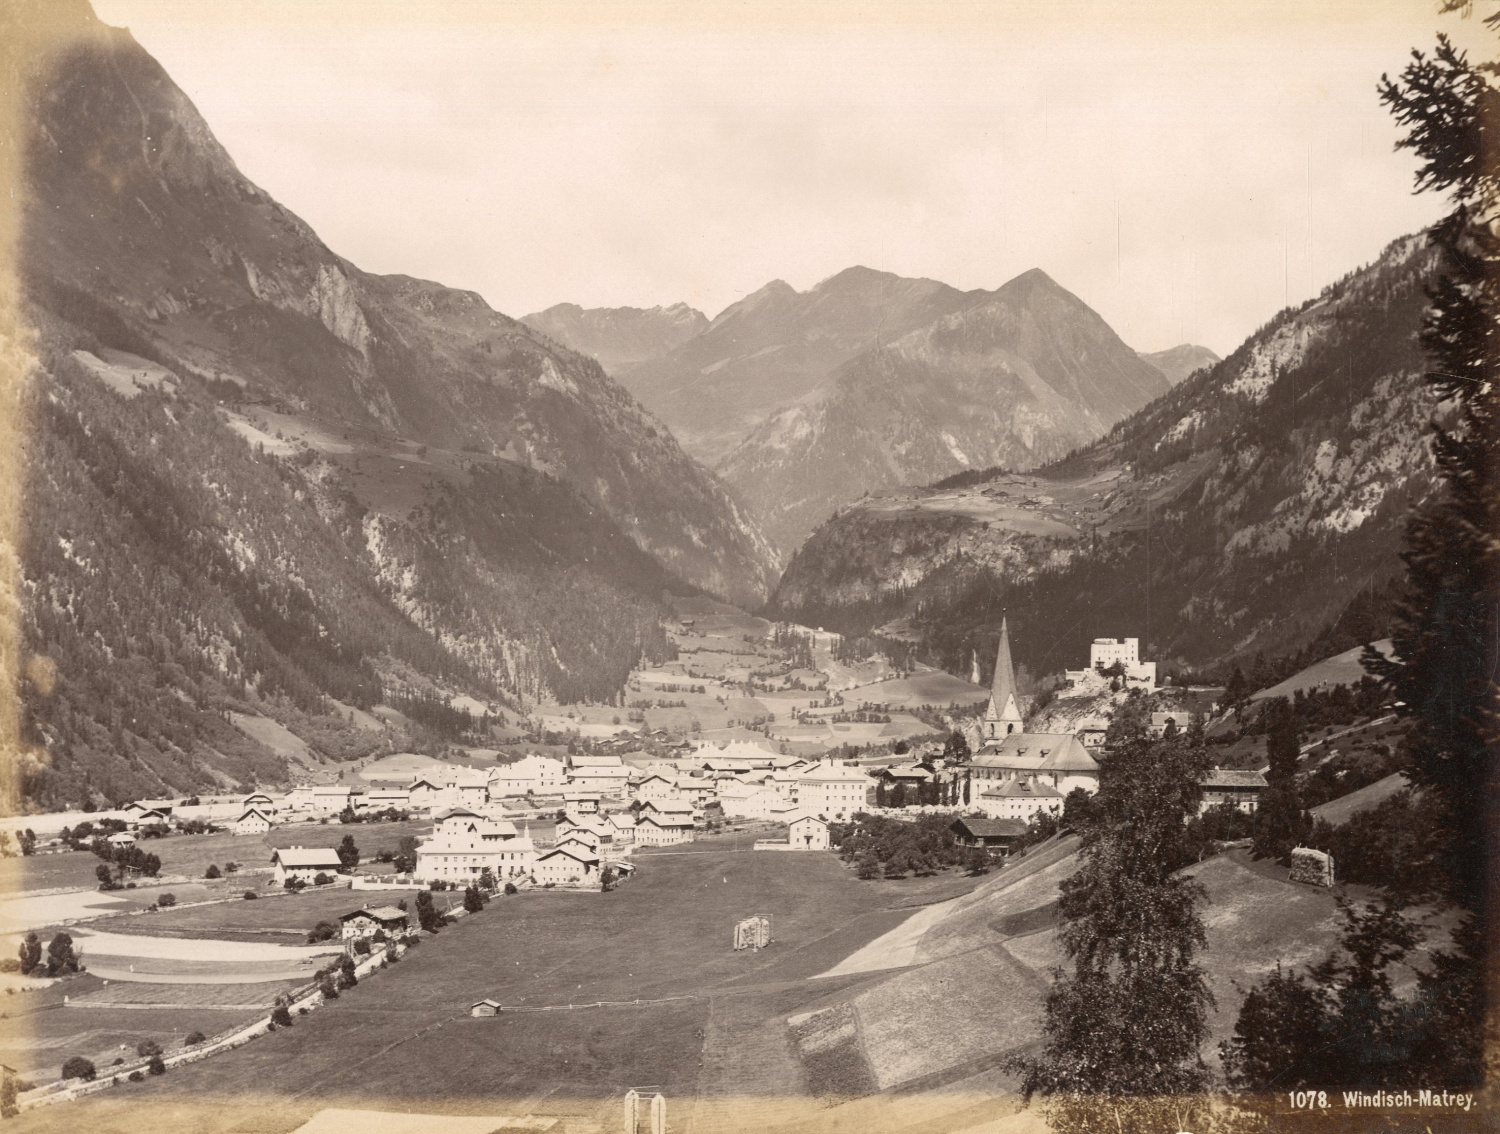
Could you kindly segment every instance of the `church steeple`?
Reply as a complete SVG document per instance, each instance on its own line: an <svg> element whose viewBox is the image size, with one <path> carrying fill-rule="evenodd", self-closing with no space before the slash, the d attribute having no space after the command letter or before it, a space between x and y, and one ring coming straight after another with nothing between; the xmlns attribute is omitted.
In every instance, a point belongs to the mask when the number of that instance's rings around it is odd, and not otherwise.
<svg viewBox="0 0 1500 1134"><path fill-rule="evenodd" d="M998 740L1011 733L1021 731L1023 723L1016 696L1014 675L1010 649L1007 620L1003 618L992 685L992 692L984 720L985 740Z"/></svg>

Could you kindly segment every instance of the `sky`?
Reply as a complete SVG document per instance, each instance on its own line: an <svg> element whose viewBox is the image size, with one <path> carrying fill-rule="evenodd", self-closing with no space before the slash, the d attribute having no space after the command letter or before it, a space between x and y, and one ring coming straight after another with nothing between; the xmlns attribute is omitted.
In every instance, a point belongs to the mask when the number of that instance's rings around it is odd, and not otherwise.
<svg viewBox="0 0 1500 1134"><path fill-rule="evenodd" d="M823 4L540 0L93 0L101 20L129 28L194 102L244 173L312 225L333 250L369 272L410 274L477 291L495 308L517 317L565 301L588 307L688 303L711 315L776 278L803 290L853 264L985 289L1038 266L1098 311L1133 348L1151 351L1193 341L1225 355L1287 302L1296 304L1446 210L1440 197L1412 195L1413 157L1393 149L1399 132L1376 96L1376 82L1445 29L1462 42L1479 42L1477 19L1438 15L1437 0L1187 0L982 3L826 0Z"/></svg>

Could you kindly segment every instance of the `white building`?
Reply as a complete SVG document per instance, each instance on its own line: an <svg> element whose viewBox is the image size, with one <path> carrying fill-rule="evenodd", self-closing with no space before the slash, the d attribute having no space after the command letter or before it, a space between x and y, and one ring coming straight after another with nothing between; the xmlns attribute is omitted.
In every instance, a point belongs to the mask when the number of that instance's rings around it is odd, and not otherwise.
<svg viewBox="0 0 1500 1134"><path fill-rule="evenodd" d="M601 862L598 855L574 845L556 847L537 858L534 870L535 881L540 885L563 885L585 883L598 880L600 873Z"/></svg>
<svg viewBox="0 0 1500 1134"><path fill-rule="evenodd" d="M774 809L783 805L785 801L782 796L772 789L752 784L725 783L720 785L717 796L726 817L735 818L768 818Z"/></svg>
<svg viewBox="0 0 1500 1134"><path fill-rule="evenodd" d="M356 940L370 940L380 931L388 938L396 938L404 935L408 927L408 914L397 907L386 906L373 908L364 908L341 916L341 937L348 950Z"/></svg>
<svg viewBox="0 0 1500 1134"><path fill-rule="evenodd" d="M273 824L269 815L254 806L244 810L232 824L233 834L237 836L248 835L261 835L267 833Z"/></svg>
<svg viewBox="0 0 1500 1134"><path fill-rule="evenodd" d="M256 791L245 796L241 802L241 810L247 810L253 808L265 815L274 817L278 809L271 796L264 792Z"/></svg>
<svg viewBox="0 0 1500 1134"><path fill-rule="evenodd" d="M634 797L641 802L674 802L683 801L684 797L677 785L676 778L653 772L645 776L634 789Z"/></svg>
<svg viewBox="0 0 1500 1134"><path fill-rule="evenodd" d="M420 881L476 882L487 868L498 881L529 876L537 860L532 839L521 834L510 821L492 819L467 808L450 808L434 813L434 834L418 846L416 876Z"/></svg>
<svg viewBox="0 0 1500 1134"><path fill-rule="evenodd" d="M362 799L355 809L379 812L390 810L405 811L410 809L411 804L409 792L405 789L370 789L362 794Z"/></svg>
<svg viewBox="0 0 1500 1134"><path fill-rule="evenodd" d="M279 885L290 879L296 879L309 884L313 883L318 875L334 876L343 866L334 847L307 847L295 846L275 850L271 857L274 881Z"/></svg>
<svg viewBox="0 0 1500 1134"><path fill-rule="evenodd" d="M816 816L803 812L798 812L788 820L789 842L795 850L827 850L830 845L828 824Z"/></svg>
<svg viewBox="0 0 1500 1134"><path fill-rule="evenodd" d="M1036 780L1064 796L1075 788L1082 788L1091 795L1098 790L1099 769L1097 763L1080 741L1072 734L1035 733L1017 732L1005 737L997 746L986 748L973 758L967 770L971 800L1005 783L1020 779ZM1012 817L1008 815L998 815L993 818Z"/></svg>
<svg viewBox="0 0 1500 1134"><path fill-rule="evenodd" d="M610 814L606 820L613 832L613 841L615 845L634 843L637 823L636 817L628 811L619 811Z"/></svg>
<svg viewBox="0 0 1500 1134"><path fill-rule="evenodd" d="M754 741L742 740L731 740L722 746L707 741L695 748L690 757L692 766L703 768L714 762L724 766L734 765L743 770L770 769L774 767L777 760L786 758Z"/></svg>
<svg viewBox="0 0 1500 1134"><path fill-rule="evenodd" d="M1091 673L1107 670L1118 664L1122 669L1126 683L1143 687L1147 693L1154 691L1156 683L1156 662L1141 661L1139 655L1139 638L1096 638L1091 645L1088 671L1065 671L1065 678L1076 683L1089 677Z"/></svg>
<svg viewBox="0 0 1500 1134"><path fill-rule="evenodd" d="M844 820L865 808L873 782L863 770L827 760L813 766L799 774L796 789L796 804L800 810L829 819Z"/></svg>
<svg viewBox="0 0 1500 1134"><path fill-rule="evenodd" d="M684 803L644 804L637 818L635 840L641 846L662 846L691 841L694 831L694 819L692 807Z"/></svg>
<svg viewBox="0 0 1500 1134"><path fill-rule="evenodd" d="M1047 784L1030 777L1006 780L980 794L971 803L983 814L990 819L1013 819L1028 822L1041 811L1062 812L1063 795Z"/></svg>
<svg viewBox="0 0 1500 1134"><path fill-rule="evenodd" d="M349 806L351 790L349 786L338 784L314 785L312 792L312 810L317 813L330 815L337 814Z"/></svg>
<svg viewBox="0 0 1500 1134"><path fill-rule="evenodd" d="M567 769L568 787L574 790L596 792L603 795L623 798L627 792L631 770L618 755L570 755Z"/></svg>
<svg viewBox="0 0 1500 1134"><path fill-rule="evenodd" d="M566 769L562 762L532 753L513 763L495 767L489 772L488 792L490 799L536 795L554 794L562 791L566 782Z"/></svg>

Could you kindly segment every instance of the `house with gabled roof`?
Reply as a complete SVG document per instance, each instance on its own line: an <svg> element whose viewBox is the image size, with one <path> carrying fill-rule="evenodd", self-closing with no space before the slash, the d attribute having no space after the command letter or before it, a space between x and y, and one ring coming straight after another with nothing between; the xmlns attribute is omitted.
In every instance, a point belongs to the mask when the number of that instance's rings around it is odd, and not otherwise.
<svg viewBox="0 0 1500 1134"><path fill-rule="evenodd" d="M378 931L389 937L397 937L405 934L409 925L407 912L395 906L366 907L340 916L341 936L347 947L355 940L373 938Z"/></svg>
<svg viewBox="0 0 1500 1134"><path fill-rule="evenodd" d="M233 834L237 836L246 835L261 835L267 833L272 825L272 817L255 806L244 809L232 825Z"/></svg>
<svg viewBox="0 0 1500 1134"><path fill-rule="evenodd" d="M274 881L280 885L290 878L311 884L319 874L333 876L343 868L335 847L310 847L294 846L274 850L271 857Z"/></svg>
<svg viewBox="0 0 1500 1134"><path fill-rule="evenodd" d="M1265 776L1260 772L1252 770L1236 770L1214 767L1208 771L1200 781L1201 795L1200 814L1215 806L1228 805L1244 813L1253 814L1258 808L1261 795L1268 785Z"/></svg>
<svg viewBox="0 0 1500 1134"><path fill-rule="evenodd" d="M1044 811L1061 813L1063 796L1048 784L1031 777L1019 777L1003 781L981 793L973 802L986 817L997 819L1016 819L1027 823L1038 813Z"/></svg>
<svg viewBox="0 0 1500 1134"><path fill-rule="evenodd" d="M987 816L968 815L959 817L949 826L958 845L995 852L1006 852L1013 843L1027 832L1028 824L1024 821L1012 818L991 818Z"/></svg>
<svg viewBox="0 0 1500 1134"><path fill-rule="evenodd" d="M498 882L530 875L536 856L533 841L508 820L492 818L466 806L439 809L433 816L433 835L418 845L416 877L423 881L441 881L463 884L478 882L487 868Z"/></svg>
<svg viewBox="0 0 1500 1134"><path fill-rule="evenodd" d="M537 857L534 873L535 881L539 884L565 885L595 882L600 878L601 860L597 854L573 844L554 848Z"/></svg>

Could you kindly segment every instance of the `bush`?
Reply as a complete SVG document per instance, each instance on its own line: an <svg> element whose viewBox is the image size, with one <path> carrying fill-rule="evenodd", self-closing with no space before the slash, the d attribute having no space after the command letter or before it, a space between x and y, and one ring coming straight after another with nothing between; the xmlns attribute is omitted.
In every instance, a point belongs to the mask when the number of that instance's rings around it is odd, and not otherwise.
<svg viewBox="0 0 1500 1134"><path fill-rule="evenodd" d="M204 877L207 879L219 879L222 875L220 868L215 864L210 864L206 869Z"/></svg>
<svg viewBox="0 0 1500 1134"><path fill-rule="evenodd" d="M203 1043L207 1037L200 1031L193 1031L188 1034L184 1041L185 1046L192 1046Z"/></svg>
<svg viewBox="0 0 1500 1134"><path fill-rule="evenodd" d="M243 894L243 900L257 900L259 896L257 892L253 890L246 890Z"/></svg>
<svg viewBox="0 0 1500 1134"><path fill-rule="evenodd" d="M288 1007L283 1004L276 1007L271 1015L270 1020L272 1024L284 1028L291 1027L293 1022Z"/></svg>
<svg viewBox="0 0 1500 1134"><path fill-rule="evenodd" d="M132 1072L128 1076L128 1080L131 1082L143 1082L145 1077L141 1071L137 1070Z"/></svg>
<svg viewBox="0 0 1500 1134"><path fill-rule="evenodd" d="M507 895L513 895L518 893L517 887L511 882L507 881L504 886L504 893Z"/></svg>
<svg viewBox="0 0 1500 1134"><path fill-rule="evenodd" d="M20 970L20 961L16 958L7 957L0 960L0 973L18 973Z"/></svg>
<svg viewBox="0 0 1500 1134"><path fill-rule="evenodd" d="M314 876L314 885L321 886L331 884L334 879L325 873L320 872Z"/></svg>
<svg viewBox="0 0 1500 1134"><path fill-rule="evenodd" d="M327 920L323 920L317 923L315 927L308 933L307 938L308 943L315 943L330 940L339 935L341 931L339 926Z"/></svg>
<svg viewBox="0 0 1500 1134"><path fill-rule="evenodd" d="M324 999L329 1001L337 999L339 994L331 978L325 976L320 983L320 991Z"/></svg>
<svg viewBox="0 0 1500 1134"><path fill-rule="evenodd" d="M356 939L353 947L355 952L360 955L370 955L372 946L370 941L364 938Z"/></svg>
<svg viewBox="0 0 1500 1134"><path fill-rule="evenodd" d="M64 1080L76 1078L85 1081L93 1081L96 1076L96 1068L92 1061L79 1056L69 1057L62 1067L61 1076Z"/></svg>
<svg viewBox="0 0 1500 1134"><path fill-rule="evenodd" d="M169 908L175 905L177 900L175 894L169 892L161 894L158 898L156 903L159 908Z"/></svg>
<svg viewBox="0 0 1500 1134"><path fill-rule="evenodd" d="M147 1065L148 1072L152 1075L160 1075L165 1073L167 1069L160 1055L156 1055L151 1058Z"/></svg>
<svg viewBox="0 0 1500 1134"><path fill-rule="evenodd" d="M163 1050L157 1042L148 1039L140 1041L137 1046L137 1055L142 1058L153 1058L161 1055Z"/></svg>

